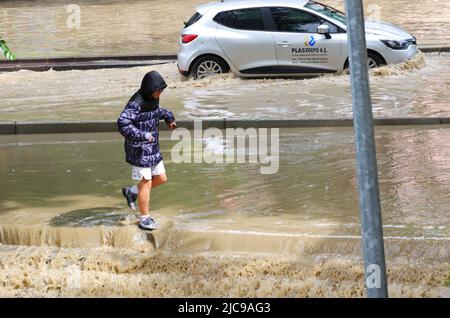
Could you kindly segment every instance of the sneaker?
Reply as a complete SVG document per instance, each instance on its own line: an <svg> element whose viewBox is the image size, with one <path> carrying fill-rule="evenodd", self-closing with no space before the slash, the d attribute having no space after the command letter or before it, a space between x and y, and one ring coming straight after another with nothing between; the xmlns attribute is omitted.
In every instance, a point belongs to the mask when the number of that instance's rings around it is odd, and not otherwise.
<svg viewBox="0 0 450 318"><path fill-rule="evenodd" d="M123 189L122 187L122 192L127 201L128 206L134 211L136 211L137 210L135 202L137 199L137 195L133 193L130 191L130 187L124 187Z"/></svg>
<svg viewBox="0 0 450 318"><path fill-rule="evenodd" d="M142 218L140 219L138 227L143 230L147 230L152 231L156 229L157 229L157 224L153 218L149 217L148 218L142 219Z"/></svg>

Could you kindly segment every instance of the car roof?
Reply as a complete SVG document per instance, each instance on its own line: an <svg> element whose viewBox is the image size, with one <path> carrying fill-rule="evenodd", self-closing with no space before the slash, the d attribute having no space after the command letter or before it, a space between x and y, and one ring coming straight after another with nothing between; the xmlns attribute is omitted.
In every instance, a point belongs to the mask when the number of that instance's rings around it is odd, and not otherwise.
<svg viewBox="0 0 450 318"><path fill-rule="evenodd" d="M197 12L203 15L211 9L217 12L242 8L258 7L271 6L289 6L302 7L310 1L308 0L279 0L275 1L259 0L225 0L223 1L216 1L203 4L197 6L196 8Z"/></svg>

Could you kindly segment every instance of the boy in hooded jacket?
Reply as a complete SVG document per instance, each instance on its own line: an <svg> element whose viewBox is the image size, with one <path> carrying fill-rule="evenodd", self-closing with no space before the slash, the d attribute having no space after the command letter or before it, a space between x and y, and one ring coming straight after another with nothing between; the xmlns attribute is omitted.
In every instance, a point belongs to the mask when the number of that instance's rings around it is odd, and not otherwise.
<svg viewBox="0 0 450 318"><path fill-rule="evenodd" d="M176 123L175 118L172 112L159 106L159 97L167 86L163 77L157 71L153 71L146 74L142 80L141 87L131 98L117 120L118 130L125 138L124 146L126 157L126 162L131 165L132 179L138 182L136 185L124 187L122 192L127 201L128 206L135 211L137 199L140 213L139 228L146 230L152 230L156 229L157 225L154 219L149 215L150 199L150 194L152 189L167 182L167 178L162 156L159 149L159 121L164 120L171 130L176 129Z"/></svg>

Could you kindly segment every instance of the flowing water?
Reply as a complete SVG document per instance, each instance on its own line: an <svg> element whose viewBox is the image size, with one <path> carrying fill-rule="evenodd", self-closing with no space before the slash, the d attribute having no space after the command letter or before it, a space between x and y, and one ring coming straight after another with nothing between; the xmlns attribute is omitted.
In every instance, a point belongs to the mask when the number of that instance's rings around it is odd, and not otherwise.
<svg viewBox="0 0 450 318"><path fill-rule="evenodd" d="M279 173L272 175L260 175L261 164L175 164L171 159L171 149L175 142L164 132L161 143L170 182L152 192L152 212L161 224L162 229L149 236L136 229L134 216L126 207L120 192L122 186L130 183L130 169L123 161L122 138L116 134L5 136L0 138L0 242L0 276L4 282L0 289L0 295L171 296L363 296L359 220L357 199L353 133L351 128L334 129L281 129L280 134L280 154ZM450 260L450 160L450 128L441 127L376 128L384 229L392 296L436 297L443 291ZM209 139L195 140L210 151L225 152L227 148ZM78 273L78 282L72 282L68 271Z"/></svg>
<svg viewBox="0 0 450 318"><path fill-rule="evenodd" d="M88 56L176 53L178 49L179 36L183 23L191 17L197 4L209 2L205 0L172 0L168 1L158 0L142 1L90 0L66 1L62 0L52 1L47 0L29 1L0 1L0 35L5 38L19 58L37 57ZM364 0L366 18L381 20L399 25L417 37L420 45L450 45L450 2L435 0L414 1L404 0ZM326 4L332 5L339 9L344 10L344 0L324 0ZM76 15L79 11L79 21Z"/></svg>
<svg viewBox="0 0 450 318"><path fill-rule="evenodd" d="M169 85L162 98L162 106L173 110L177 119L215 119L219 118L256 119L272 119L351 118L352 112L349 75L326 76L309 79L266 79L246 80L237 78L230 74L219 77L198 81L185 81L180 76L174 63L148 67L140 67L129 69L113 69L59 72L52 71L42 72L23 71L0 74L2 106L0 110L0 121L43 121L116 120L128 100L137 89L144 74L151 70L157 70L163 74ZM450 76L450 54L419 54L413 59L402 64L389 66L373 70L371 76L371 89L374 113L376 117L405 117L426 116L431 117L450 116Z"/></svg>
<svg viewBox="0 0 450 318"><path fill-rule="evenodd" d="M280 134L280 158L278 174L260 175L260 168L267 164L174 164L170 153L174 142L163 132L161 143L170 182L152 192L152 213L162 226L152 235L136 229L136 217L124 204L121 187L130 183L130 169L124 162L122 137L116 134L79 134L0 136L0 296L104 296L363 297L364 292L356 182L354 140L352 128L317 129L281 129ZM178 119L234 118L244 119L349 118L352 114L348 75L318 77L310 79L239 79L230 74L194 82L181 79L174 63L150 67L58 72L36 72L24 71L0 74L0 121L42 121L115 120L129 98L137 89L144 74L153 69L160 71L170 83L161 102L173 111ZM382 206L390 295L396 297L434 297L444 294L450 263L450 127L376 127ZM84 1L76 1L81 9L80 29L67 28L69 1L0 1L0 34L20 57L176 53L181 21L190 17L196 4L204 1ZM371 71L371 91L375 117L450 116L450 54L419 54L411 61ZM449 44L449 3L432 0L414 2L403 0L364 0L367 16L398 24L417 36L420 44ZM208 152L225 153L228 145L209 139L196 139ZM343 8L343 1L324 2Z"/></svg>

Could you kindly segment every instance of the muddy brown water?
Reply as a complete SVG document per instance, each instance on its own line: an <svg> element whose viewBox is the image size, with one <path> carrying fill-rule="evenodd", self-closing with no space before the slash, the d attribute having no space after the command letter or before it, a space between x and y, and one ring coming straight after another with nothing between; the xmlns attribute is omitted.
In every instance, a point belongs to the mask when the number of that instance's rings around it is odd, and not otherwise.
<svg viewBox="0 0 450 318"><path fill-rule="evenodd" d="M263 79L247 80L237 78L230 74L199 81L187 81L181 78L174 63L149 67L140 67L129 69L113 69L58 72L53 71L41 72L22 71L0 74L0 96L2 103L0 110L0 121L81 121L110 120L115 121L132 94L139 88L140 82L145 73L151 70L156 70L163 74L169 85L161 99L161 106L173 110L177 119L280 119L351 118L352 112L349 75L325 76L309 79ZM450 54L444 54L420 54L411 60L401 64L380 68L371 72L371 90L374 115L378 117L450 117L450 79L447 75L450 71Z"/></svg>
<svg viewBox="0 0 450 318"><path fill-rule="evenodd" d="M279 228L282 233L306 233L311 225L311 234L338 232L343 235L359 235L359 217L357 203L353 132L351 128L283 129L280 135L280 159L278 173L264 176L260 169L264 164L238 164L174 163L170 151L177 141L169 140L169 132L164 132L163 153L171 181L169 185L156 190L153 208L159 213L193 226L216 224L214 228L237 230L267 230ZM124 161L121 135L112 134L86 135L2 136L0 147L2 191L0 220L5 224L49 224L53 226L87 226L115 224L117 215L127 212L120 194L121 186L131 183L129 167ZM449 128L432 127L377 127L377 140L386 234L392 236L446 238L449 234L450 175ZM205 153L216 152L225 155L228 147L215 139L195 140L201 143ZM89 207L99 209L89 211Z"/></svg>
<svg viewBox="0 0 450 318"><path fill-rule="evenodd" d="M280 169L276 175L260 175L258 164L175 164L171 159L170 149L175 142L165 132L161 142L170 182L152 193L152 212L161 224L161 229L150 236L136 229L134 216L126 207L120 193L120 187L130 183L130 169L123 161L121 136L114 134L4 136L0 138L0 193L0 276L4 283L0 288L0 295L15 296L219 296L360 297L364 294L355 170L353 132L348 128L334 129L282 129L280 135ZM450 149L450 129L444 127L383 127L376 130L385 239L391 295L397 297L428 297L443 294L449 265ZM213 151L223 151L222 145L206 140L196 140Z"/></svg>
<svg viewBox="0 0 450 318"><path fill-rule="evenodd" d="M130 170L123 160L121 137L115 134L0 136L0 296L125 296L316 297L364 297L364 291L352 129L336 129L282 129L280 137L280 168L278 174L267 176L259 174L260 165L240 164L174 164L169 151L174 143L167 134L161 141L170 183L152 193L152 211L162 228L151 236L136 229L134 215L126 208L119 189L130 182ZM164 106L173 109L179 119L226 118L346 118L352 116L348 75L306 79L278 79L242 80L229 75L197 82L185 81L179 77L174 63L160 66L126 69L35 73L26 71L0 75L1 121L71 120L114 120L147 71L155 68L168 78L169 88L163 98ZM450 132L447 127L376 127L383 217L390 295L394 297L436 297L444 294L450 263L450 213ZM107 1L81 1L81 29L67 29L67 1L2 1L0 5L0 27L11 48L21 57L168 53L176 51L180 26L200 1L158 1L129 2ZM426 54L406 63L372 71L371 79L375 116L449 116L449 54ZM449 44L448 2L424 1L365 1L367 15L398 24L417 36L420 44ZM196 140L212 151L223 151L224 147L210 140ZM341 1L329 1L339 8L344 7Z"/></svg>
<svg viewBox="0 0 450 318"><path fill-rule="evenodd" d="M2 34L18 57L24 58L35 57L90 56L176 53L178 49L179 35L184 22L194 14L196 4L208 2L207 0L174 0L126 1L81 0L76 2L60 0L56 1L41 0L37 1L0 1L0 28ZM450 45L450 36L448 30L450 26L450 5L448 1L431 0L419 1L397 0L364 0L366 18L381 20L399 25L417 37L420 45ZM334 6L340 10L344 10L344 1L336 0L326 0L325 3ZM80 14L79 27L74 27L73 14L79 9ZM73 4L79 7L74 9Z"/></svg>

